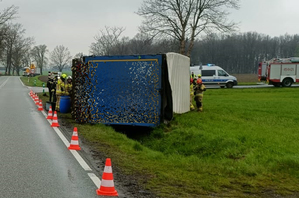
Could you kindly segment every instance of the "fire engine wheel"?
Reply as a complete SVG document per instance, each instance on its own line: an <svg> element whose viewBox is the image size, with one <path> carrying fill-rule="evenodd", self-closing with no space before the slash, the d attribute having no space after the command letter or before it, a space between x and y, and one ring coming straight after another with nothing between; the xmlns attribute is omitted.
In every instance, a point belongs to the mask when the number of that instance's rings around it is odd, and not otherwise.
<svg viewBox="0 0 299 198"><path fill-rule="evenodd" d="M293 81L291 78L285 78L282 83L282 86L285 87L290 87L292 85Z"/></svg>
<svg viewBox="0 0 299 198"><path fill-rule="evenodd" d="M233 83L232 82L228 82L226 85L227 88L233 88Z"/></svg>
<svg viewBox="0 0 299 198"><path fill-rule="evenodd" d="M273 83L273 86L276 87L280 87L282 85L279 83Z"/></svg>

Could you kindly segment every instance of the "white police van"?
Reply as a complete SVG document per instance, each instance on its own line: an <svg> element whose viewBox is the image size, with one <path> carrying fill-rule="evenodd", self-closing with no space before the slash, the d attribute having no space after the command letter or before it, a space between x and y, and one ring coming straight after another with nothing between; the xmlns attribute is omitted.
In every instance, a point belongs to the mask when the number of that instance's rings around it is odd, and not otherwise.
<svg viewBox="0 0 299 198"><path fill-rule="evenodd" d="M209 65L195 66L191 66L190 69L190 74L192 74L192 71L197 77L200 73L203 83L206 85L218 85L222 88L224 88L226 86L227 88L231 88L235 85L237 85L237 78L228 74L227 72L220 67L213 64L207 64Z"/></svg>

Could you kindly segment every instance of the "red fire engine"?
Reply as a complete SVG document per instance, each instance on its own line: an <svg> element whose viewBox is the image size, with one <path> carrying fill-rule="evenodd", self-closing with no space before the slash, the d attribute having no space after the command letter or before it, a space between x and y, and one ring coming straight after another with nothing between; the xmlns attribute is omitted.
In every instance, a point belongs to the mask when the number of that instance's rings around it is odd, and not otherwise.
<svg viewBox="0 0 299 198"><path fill-rule="evenodd" d="M266 79L268 83L273 85L276 87L280 87L281 85L284 87L289 87L294 83L299 82L299 57L290 57L292 58L272 59L270 61L266 61L259 64L258 76L260 81L261 80Z"/></svg>

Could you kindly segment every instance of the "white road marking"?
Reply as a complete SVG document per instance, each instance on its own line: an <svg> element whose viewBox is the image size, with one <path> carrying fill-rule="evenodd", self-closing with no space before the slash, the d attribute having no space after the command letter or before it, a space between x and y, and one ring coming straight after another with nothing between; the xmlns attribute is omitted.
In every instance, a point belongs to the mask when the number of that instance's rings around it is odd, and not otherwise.
<svg viewBox="0 0 299 198"><path fill-rule="evenodd" d="M82 167L85 171L92 171L92 170L87 164L84 160L78 153L76 150L70 150L70 151L76 159L78 162Z"/></svg>
<svg viewBox="0 0 299 198"><path fill-rule="evenodd" d="M98 188L100 188L101 184L101 180L93 173L88 173L89 176L94 183L97 187Z"/></svg>
<svg viewBox="0 0 299 198"><path fill-rule="evenodd" d="M92 171L92 170L84 160L79 154L76 150L70 150L70 151L81 166L85 171ZM62 133L59 128L55 127L53 127L54 130L60 138L67 148L68 148L70 144L69 142ZM87 173L91 180L93 181L97 188L99 188L101 185L101 180L93 173ZM45 118L47 117L45 110L41 111ZM52 124L51 120L46 119L50 124Z"/></svg>
<svg viewBox="0 0 299 198"><path fill-rule="evenodd" d="M20 81L23 86L25 86L21 79L19 78Z"/></svg>
<svg viewBox="0 0 299 198"><path fill-rule="evenodd" d="M9 77L0 85L0 89L6 84L9 78Z"/></svg>

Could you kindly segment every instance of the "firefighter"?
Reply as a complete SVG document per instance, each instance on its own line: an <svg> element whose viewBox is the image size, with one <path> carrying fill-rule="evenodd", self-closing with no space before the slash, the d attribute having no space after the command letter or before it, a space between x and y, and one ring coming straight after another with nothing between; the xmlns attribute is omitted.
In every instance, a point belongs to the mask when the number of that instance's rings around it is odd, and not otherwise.
<svg viewBox="0 0 299 198"><path fill-rule="evenodd" d="M193 71L191 74L191 78L194 79L196 76Z"/></svg>
<svg viewBox="0 0 299 198"><path fill-rule="evenodd" d="M47 85L49 92L49 96L50 94L49 98L49 102L52 102L52 98L54 103L54 88L55 90L54 85L55 87L54 81L54 77L53 73L49 71L48 74L48 78Z"/></svg>
<svg viewBox="0 0 299 198"><path fill-rule="evenodd" d="M72 78L73 77L69 76L67 77L67 81L65 85L65 94L67 95L71 95L72 91Z"/></svg>
<svg viewBox="0 0 299 198"><path fill-rule="evenodd" d="M72 78L73 77L69 76L67 78L66 86L65 84L66 94L70 96L70 103L71 105L70 108L72 112L73 106L73 89L72 84L73 86L72 82Z"/></svg>
<svg viewBox="0 0 299 198"><path fill-rule="evenodd" d="M193 98L194 94L193 83L193 78L190 78L190 109L191 111L195 109L193 105Z"/></svg>
<svg viewBox="0 0 299 198"><path fill-rule="evenodd" d="M192 77L193 81L193 88L196 84L197 76L193 73L195 72L192 72L190 76L191 79Z"/></svg>
<svg viewBox="0 0 299 198"><path fill-rule="evenodd" d="M201 74L198 74L197 78L198 77L197 79L201 78Z"/></svg>
<svg viewBox="0 0 299 198"><path fill-rule="evenodd" d="M62 93L65 91L65 80L67 76L66 74L62 74L60 78L59 77L57 82L56 89L56 111L59 111L60 100L60 96L65 94Z"/></svg>
<svg viewBox="0 0 299 198"><path fill-rule="evenodd" d="M195 96L194 100L196 101L197 111L201 112L202 110L203 112L203 106L202 102L203 98L203 92L206 91L206 87L205 86L202 82L202 80L203 79L199 78L197 79L197 83L195 87L194 88L194 94Z"/></svg>

